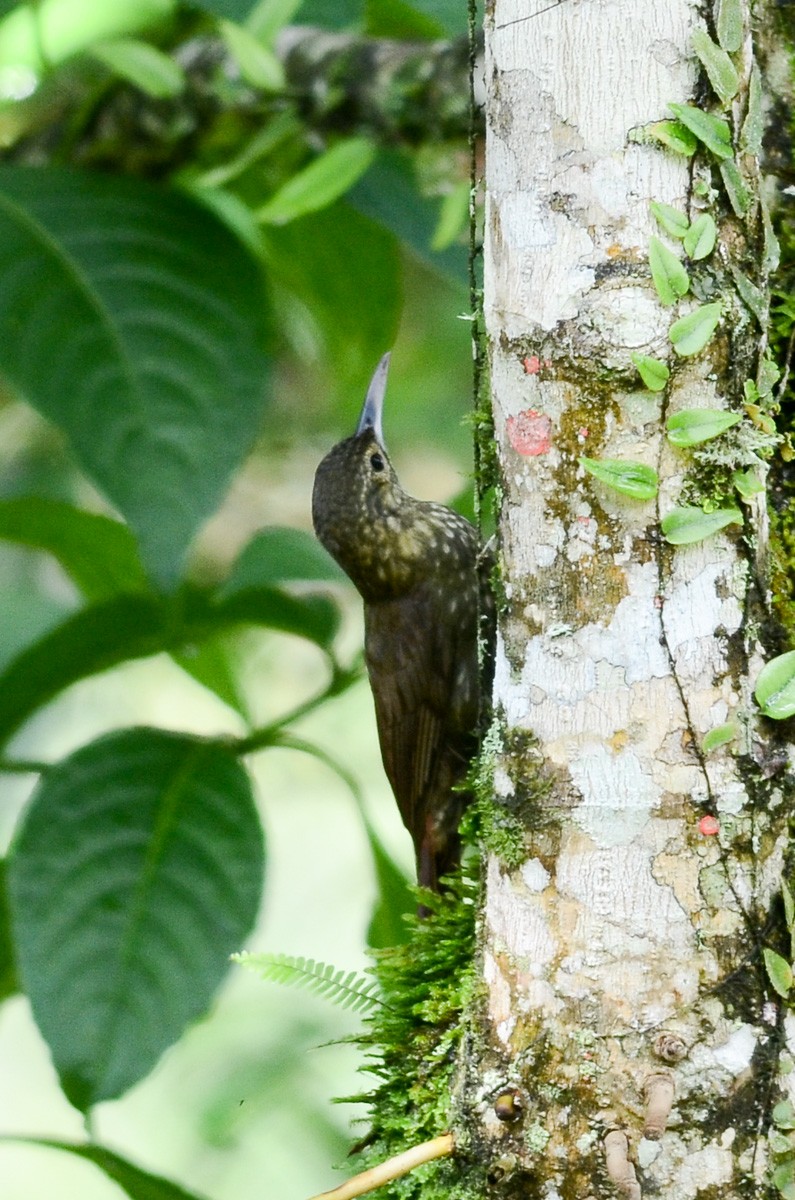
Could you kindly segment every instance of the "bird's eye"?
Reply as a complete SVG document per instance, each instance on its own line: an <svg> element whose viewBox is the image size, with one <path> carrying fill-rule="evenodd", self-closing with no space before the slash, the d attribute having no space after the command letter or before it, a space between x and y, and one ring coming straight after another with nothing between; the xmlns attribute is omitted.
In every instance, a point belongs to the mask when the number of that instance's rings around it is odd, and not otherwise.
<svg viewBox="0 0 795 1200"><path fill-rule="evenodd" d="M384 468L384 461L382 455L375 453L370 456L370 463L374 471L382 471Z"/></svg>

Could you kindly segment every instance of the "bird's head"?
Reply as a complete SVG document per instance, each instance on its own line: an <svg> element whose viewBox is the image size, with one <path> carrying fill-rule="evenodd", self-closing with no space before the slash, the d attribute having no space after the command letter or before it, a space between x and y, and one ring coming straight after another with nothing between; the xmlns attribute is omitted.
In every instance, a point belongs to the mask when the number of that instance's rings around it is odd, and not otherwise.
<svg viewBox="0 0 795 1200"><path fill-rule="evenodd" d="M390 356L389 352L381 358L370 382L355 434L335 445L318 466L313 489L312 510L314 527L319 540L339 563L365 598L373 597L391 584L386 575L394 576L411 547L408 528L413 506L417 503L402 490L385 448L382 427L383 406Z"/></svg>

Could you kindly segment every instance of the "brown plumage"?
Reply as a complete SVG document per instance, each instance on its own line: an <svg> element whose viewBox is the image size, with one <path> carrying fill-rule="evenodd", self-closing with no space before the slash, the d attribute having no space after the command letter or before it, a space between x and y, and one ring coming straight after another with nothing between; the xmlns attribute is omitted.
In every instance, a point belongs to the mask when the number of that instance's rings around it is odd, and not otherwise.
<svg viewBox="0 0 795 1200"><path fill-rule="evenodd" d="M468 795L452 789L462 780L476 748L481 672L478 662L478 619L489 656L493 634L493 610L486 581L489 566L480 553L477 531L467 520L443 505L414 499L402 490L384 447L381 418L389 356L385 354L372 379L356 434L336 445L317 468L313 496L313 518L316 535L353 581L364 601L366 662L374 699L382 758L403 820L414 841L419 883L436 890L439 878L457 864L460 852L457 828Z"/></svg>

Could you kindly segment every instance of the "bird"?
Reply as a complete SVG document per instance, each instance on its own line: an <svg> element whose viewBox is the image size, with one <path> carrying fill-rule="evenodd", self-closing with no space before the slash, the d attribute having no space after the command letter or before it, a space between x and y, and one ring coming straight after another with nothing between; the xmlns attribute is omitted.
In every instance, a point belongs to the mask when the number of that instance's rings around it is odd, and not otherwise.
<svg viewBox="0 0 795 1200"><path fill-rule="evenodd" d="M468 520L444 505L414 498L403 490L386 450L382 422L390 352L381 358L371 379L355 433L334 446L318 465L313 486L312 513L316 536L354 584L364 602L364 655L374 702L382 761L403 821L413 840L419 885L439 892L441 879L458 865L461 850L458 826L470 794L461 787L476 748L493 654L494 608L489 585L492 556L482 550L477 530Z"/></svg>

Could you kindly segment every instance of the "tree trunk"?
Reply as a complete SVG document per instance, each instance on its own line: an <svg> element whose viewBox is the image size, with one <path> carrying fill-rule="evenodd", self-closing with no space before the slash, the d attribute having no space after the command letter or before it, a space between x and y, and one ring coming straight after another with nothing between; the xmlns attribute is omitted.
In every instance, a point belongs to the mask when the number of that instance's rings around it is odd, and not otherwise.
<svg viewBox="0 0 795 1200"><path fill-rule="evenodd" d="M784 1022L762 962L762 945L777 945L790 785L780 727L760 717L752 689L768 646L767 527L763 494L740 504L730 481L774 444L762 410L744 407L744 382L764 380L766 278L775 250L760 196L755 106L749 3L726 4L705 26L716 44L734 7L744 21L741 46L731 53L740 87L725 111L742 184L700 143L693 159L673 152L642 132L652 123L671 118L670 101L722 113L691 46L704 10L691 0L544 3L498 0L486 15L487 199L485 242L485 314L500 470L503 602L495 682L496 724L491 736L498 822L523 822L525 860L512 868L495 852L489 857L482 957L487 997L468 1065L468 1132L473 1155L487 1162L494 1194L509 1197L773 1196L766 1145ZM651 200L675 207L692 220L704 210L718 222L718 247L703 260L687 262L690 292L671 306L662 305L649 272L650 236L683 259L682 243L665 233L649 210ZM736 504L744 520L693 544L669 545L660 521L678 506L714 510ZM735 428L693 450L676 449L665 435L669 417L693 408L745 414ZM660 473L653 499L630 499L585 471L578 459L642 463ZM677 355L668 334L674 320L717 301L723 317L703 350ZM630 353L665 361L671 377L660 392L646 391ZM723 725L728 742L705 751L704 735Z"/></svg>

